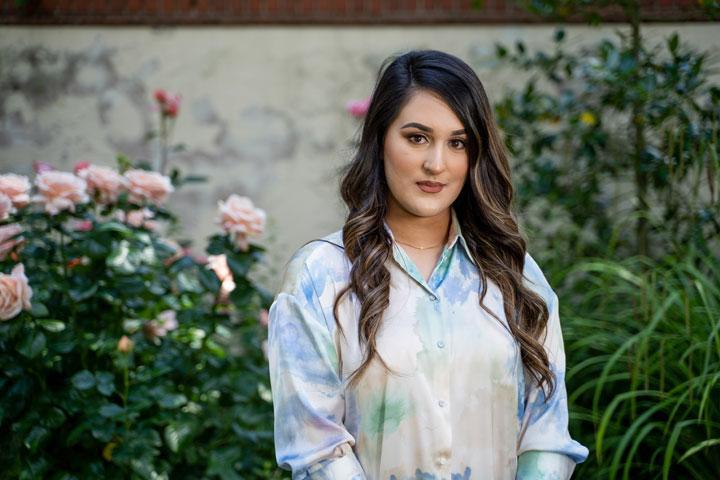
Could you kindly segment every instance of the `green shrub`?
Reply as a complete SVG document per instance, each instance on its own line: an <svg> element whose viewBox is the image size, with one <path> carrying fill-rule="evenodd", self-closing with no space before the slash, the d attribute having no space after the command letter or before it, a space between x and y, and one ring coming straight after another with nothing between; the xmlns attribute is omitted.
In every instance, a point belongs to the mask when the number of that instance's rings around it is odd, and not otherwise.
<svg viewBox="0 0 720 480"><path fill-rule="evenodd" d="M162 237L162 223L177 221L150 189L147 198L136 198L126 183L117 198L106 198L101 190L90 191L91 180L76 182L93 166L81 165L72 180L80 190L52 203L48 197L37 196L28 205L18 197L2 223L21 226L22 234L0 240L0 304L5 318L0 323L0 465L3 478L35 479L138 478L229 478L276 478L272 441L272 410L266 361L262 346L267 331L261 320L271 298L250 280L249 271L262 257L264 249L251 243L228 223L225 232L210 236L207 259ZM21 278L16 266L23 265L32 292L31 303L12 316L13 294L2 286ZM169 185L168 178L152 172L159 184ZM230 201L250 201L233 195ZM7 274L15 268L15 280ZM182 181L175 171L176 184Z"/></svg>

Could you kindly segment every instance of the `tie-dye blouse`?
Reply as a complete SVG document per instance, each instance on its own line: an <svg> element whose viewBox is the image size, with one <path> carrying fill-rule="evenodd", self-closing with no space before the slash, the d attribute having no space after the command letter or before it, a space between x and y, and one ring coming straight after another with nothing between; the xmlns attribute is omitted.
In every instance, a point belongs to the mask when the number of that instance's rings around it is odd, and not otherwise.
<svg viewBox="0 0 720 480"><path fill-rule="evenodd" d="M569 436L563 341L558 313L558 298L532 257L526 253L524 271L526 283L546 300L550 314L544 342L556 380L556 393L545 403L545 392L534 383L522 364L519 347L508 330L499 287L489 280L484 304L500 317L502 325L479 306L479 276L453 211L449 240L427 282L401 246L393 241L393 258L386 263L390 273L390 298L377 339L377 350L393 373L388 373L379 361L372 362L355 389L344 388L349 374L360 365L364 352L358 341L359 306L355 295L346 295L337 310L344 335L337 329L333 309L334 297L347 283L351 263L344 255L341 230L305 245L295 253L288 264L283 285L270 310L268 350L275 421L275 443L278 465L292 471L293 479L381 480L436 479L461 480L568 479L589 450Z"/></svg>

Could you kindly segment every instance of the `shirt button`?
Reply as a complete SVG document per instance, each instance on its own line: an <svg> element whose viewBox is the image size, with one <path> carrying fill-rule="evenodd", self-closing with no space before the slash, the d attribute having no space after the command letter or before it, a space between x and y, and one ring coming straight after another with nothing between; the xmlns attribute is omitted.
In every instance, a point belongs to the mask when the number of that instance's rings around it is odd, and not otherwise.
<svg viewBox="0 0 720 480"><path fill-rule="evenodd" d="M444 400L440 400L438 403L438 404L441 408L446 406L446 402Z"/></svg>
<svg viewBox="0 0 720 480"><path fill-rule="evenodd" d="M434 302L438 302L439 300L440 299L436 296L432 295L430 298L431 301Z"/></svg>
<svg viewBox="0 0 720 480"><path fill-rule="evenodd" d="M444 349L445 344L442 340L438 340L440 341L437 341L437 347L442 349L443 347Z"/></svg>
<svg viewBox="0 0 720 480"><path fill-rule="evenodd" d="M443 466L447 464L447 458L444 456L440 456L437 461L438 465Z"/></svg>

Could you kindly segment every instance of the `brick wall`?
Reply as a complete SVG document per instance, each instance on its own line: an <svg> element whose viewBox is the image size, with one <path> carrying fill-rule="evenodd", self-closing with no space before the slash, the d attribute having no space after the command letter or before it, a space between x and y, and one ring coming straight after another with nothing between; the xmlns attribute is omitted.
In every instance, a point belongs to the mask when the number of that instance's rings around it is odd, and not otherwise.
<svg viewBox="0 0 720 480"><path fill-rule="evenodd" d="M170 25L315 24L409 24L446 23L534 23L542 21L517 7L517 2L497 0L242 0L6 0L0 0L0 24L31 24ZM710 20L698 6L697 0L641 1L643 21L655 22L706 21ZM608 8L600 15L605 22L623 21L622 12L616 8ZM575 18L570 20L585 23L583 18Z"/></svg>

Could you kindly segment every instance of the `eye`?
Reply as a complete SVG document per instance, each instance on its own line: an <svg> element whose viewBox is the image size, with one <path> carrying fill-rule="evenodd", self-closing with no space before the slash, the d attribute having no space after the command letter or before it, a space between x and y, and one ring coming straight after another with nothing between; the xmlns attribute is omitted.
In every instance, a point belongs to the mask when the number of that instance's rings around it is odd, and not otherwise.
<svg viewBox="0 0 720 480"><path fill-rule="evenodd" d="M416 134L412 134L407 137L410 142L414 144L422 144L426 142L426 138L424 135Z"/></svg>
<svg viewBox="0 0 720 480"><path fill-rule="evenodd" d="M465 149L466 144L464 140L458 139L454 139L449 141L452 148L460 150Z"/></svg>

